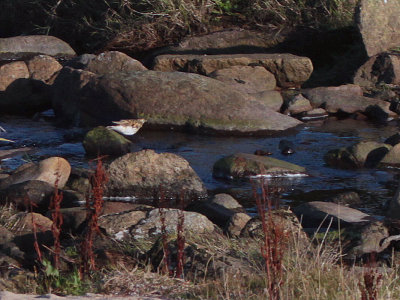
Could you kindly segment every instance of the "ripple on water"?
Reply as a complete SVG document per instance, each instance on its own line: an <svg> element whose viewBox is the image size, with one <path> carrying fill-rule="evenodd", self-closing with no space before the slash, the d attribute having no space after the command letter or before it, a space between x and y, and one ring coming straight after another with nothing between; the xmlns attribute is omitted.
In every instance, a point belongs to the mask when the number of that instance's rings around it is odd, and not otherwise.
<svg viewBox="0 0 400 300"><path fill-rule="evenodd" d="M386 188L386 184L400 171L396 169L379 170L375 169L345 170L331 168L326 166L323 159L324 154L331 149L349 146L360 140L370 140L381 141L398 131L397 126L377 126L366 122L350 120L328 120L324 122L310 123L299 131L283 137L240 137L208 136L175 132L159 132L141 131L131 138L137 149L153 149L158 152L170 152L180 155L189 161L192 167L210 190L221 191L229 189L232 193L236 191L242 195L252 190L248 181L236 181L218 180L212 177L212 169L214 162L225 156L239 152L252 153L259 149L272 152L272 157L290 162L305 167L309 176L304 177L271 178L267 180L271 186L284 187L285 191L298 190L306 192L314 190L331 189L352 189L362 192L364 198L372 207L377 202L381 203L390 198L392 192ZM76 129L57 128L53 123L54 117L49 113L43 117L35 120L17 117L10 118L0 117L0 125L8 132L0 133L2 137L16 141L14 145L8 144L0 145L0 149L7 149L11 147L34 146L37 150L28 156L19 156L2 161L2 167L14 169L25 162L31 160L35 161L50 156L62 156L69 160L72 166L79 167L88 167L88 161L80 141L66 141L65 137L73 135ZM283 138L295 144L295 153L287 157L279 152L279 141ZM283 200L290 204L289 198Z"/></svg>

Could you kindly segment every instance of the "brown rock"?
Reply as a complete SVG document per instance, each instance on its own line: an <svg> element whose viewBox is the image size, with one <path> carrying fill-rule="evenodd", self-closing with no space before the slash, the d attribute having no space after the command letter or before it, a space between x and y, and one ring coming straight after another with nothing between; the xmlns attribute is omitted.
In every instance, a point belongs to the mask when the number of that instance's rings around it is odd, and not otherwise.
<svg viewBox="0 0 400 300"><path fill-rule="evenodd" d="M30 164L21 168L17 169L13 174L0 182L0 189L3 189L11 185L31 180L37 180L47 182L54 187L56 180L59 188L63 188L68 179L71 171L71 167L69 163L64 158L58 157L52 157L41 161L37 164Z"/></svg>
<svg viewBox="0 0 400 300"><path fill-rule="evenodd" d="M106 169L110 179L107 185L109 195L114 196L128 196L147 197L143 200L145 204L152 204L154 195L162 189L174 197L178 194L183 191L189 195L202 198L206 196L207 192L205 187L198 176L186 160L179 156L171 153L164 153L158 154L152 150L144 150L133 153L129 153L121 157L114 160Z"/></svg>
<svg viewBox="0 0 400 300"><path fill-rule="evenodd" d="M299 94L294 97L293 98L290 102L287 109L287 112L292 115L296 115L302 113L310 111L313 109L309 100L305 98L300 94Z"/></svg>
<svg viewBox="0 0 400 300"><path fill-rule="evenodd" d="M27 64L31 78L35 80L39 80L51 84L55 74L62 69L62 66L57 60L50 56L44 55L38 55L28 61Z"/></svg>
<svg viewBox="0 0 400 300"><path fill-rule="evenodd" d="M360 0L356 12L356 22L362 37L366 52L370 57L376 54L383 52L400 45L400 33L398 29L400 28L400 2L397 0L385 0L381 1L371 0Z"/></svg>
<svg viewBox="0 0 400 300"><path fill-rule="evenodd" d="M250 216L244 213L237 213L232 216L228 222L226 227L225 230L229 236L240 236L242 230L246 225L249 220L251 220Z"/></svg>
<svg viewBox="0 0 400 300"><path fill-rule="evenodd" d="M29 72L27 66L24 62L20 61L15 61L17 62L13 62L0 66L0 91L5 91L9 85L13 82L18 79L25 78L29 78Z"/></svg>
<svg viewBox="0 0 400 300"><path fill-rule="evenodd" d="M278 86L283 87L294 87L299 86L305 82L310 76L313 70L313 67L310 59L305 57L301 57L289 54L235 54L233 55L162 55L155 58L153 70L162 71L180 71L191 72L206 75L218 70L228 68L234 66L247 66L256 64L264 68L275 76Z"/></svg>

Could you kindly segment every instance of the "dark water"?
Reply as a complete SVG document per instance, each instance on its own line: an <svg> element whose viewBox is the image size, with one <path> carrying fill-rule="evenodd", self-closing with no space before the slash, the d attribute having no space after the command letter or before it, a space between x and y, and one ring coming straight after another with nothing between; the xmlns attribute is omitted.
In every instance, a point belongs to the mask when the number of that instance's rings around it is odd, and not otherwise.
<svg viewBox="0 0 400 300"><path fill-rule="evenodd" d="M267 150L273 153L272 157L284 160L306 167L309 177L276 178L270 180L270 185L284 187L283 200L289 205L299 204L290 196L295 193L307 192L315 190L335 190L340 189L353 190L359 193L363 202L360 208L366 210L379 209L385 201L393 195L395 177L400 171L395 169L377 169L343 170L332 168L325 165L323 157L328 150L351 145L358 141L365 140L382 141L399 130L397 124L379 126L375 124L352 120L335 120L331 119L307 124L301 129L289 135L272 137L226 137L206 136L176 132L152 132L143 130L131 138L135 145L135 150L148 149L153 149L158 152L171 152L180 155L189 161L191 165L203 181L209 190L220 191L227 191L236 195L245 203L251 192L251 188L248 182L219 180L212 177L212 168L215 161L224 156L239 152L253 153L257 149ZM36 161L49 156L61 156L67 159L74 167L88 167L88 162L79 138L74 138L81 131L77 129L64 129L56 127L53 123L54 118L50 111L37 120L22 118L0 118L0 125L8 132L0 133L1 137L15 140L15 144L0 142L0 149L27 146L36 149L26 156L19 156L9 159L3 160L1 164L3 169L13 169L30 160ZM286 139L295 143L295 154L287 156L280 153L278 147L281 139Z"/></svg>

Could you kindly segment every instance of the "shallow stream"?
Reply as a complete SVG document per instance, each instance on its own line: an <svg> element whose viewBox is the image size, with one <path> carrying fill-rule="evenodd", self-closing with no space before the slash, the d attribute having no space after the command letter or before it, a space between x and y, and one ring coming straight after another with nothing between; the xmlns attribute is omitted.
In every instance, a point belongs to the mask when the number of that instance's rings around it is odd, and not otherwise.
<svg viewBox="0 0 400 300"><path fill-rule="evenodd" d="M152 149L158 152L170 152L180 155L188 161L203 181L208 189L220 192L226 191L234 195L250 209L253 205L247 201L251 192L250 182L221 180L213 178L212 173L213 164L221 157L238 152L254 153L258 149L271 151L273 157L291 162L306 167L309 176L305 177L278 178L270 179L270 185L284 187L282 198L286 205L296 205L303 200L295 195L316 190L350 190L358 192L362 200L362 204L358 208L379 214L380 209L386 200L390 199L394 193L398 180L396 176L400 171L396 169L370 169L344 170L332 168L325 165L323 158L324 154L329 150L354 144L358 141L365 140L381 141L398 131L398 124L379 125L350 119L343 120L330 119L322 121L307 123L298 130L282 136L250 137L234 137L208 136L175 132L159 132L142 130L131 138L135 145L133 151L144 149ZM0 133L1 137L17 141L13 144L1 142L0 149L7 149L26 146L35 148L28 155L18 156L4 160L0 163L3 169L14 169L29 160L35 161L51 156L61 156L65 158L75 167L88 167L89 160L85 155L81 142L82 129L67 129L56 127L54 123L54 117L50 110L34 120L20 117L0 117L0 124L7 132ZM278 148L279 141L283 139L295 142L295 153L290 155L282 155Z"/></svg>

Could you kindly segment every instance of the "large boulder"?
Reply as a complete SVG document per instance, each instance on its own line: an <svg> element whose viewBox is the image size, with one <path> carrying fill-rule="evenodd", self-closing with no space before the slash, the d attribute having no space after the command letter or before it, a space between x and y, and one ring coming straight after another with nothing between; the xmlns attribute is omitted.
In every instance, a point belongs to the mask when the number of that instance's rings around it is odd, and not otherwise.
<svg viewBox="0 0 400 300"><path fill-rule="evenodd" d="M43 54L51 56L60 57L68 57L76 55L75 51L65 42L57 38L52 36L38 35L33 35L31 36L21 36L6 38L0 38L0 60L13 59L19 59L24 58L28 56L31 57L38 54Z"/></svg>
<svg viewBox="0 0 400 300"><path fill-rule="evenodd" d="M245 153L239 153L222 158L215 163L213 167L213 176L225 178L240 178L244 177L262 175L279 176L283 176L291 174L304 175L306 171L303 167L294 164L270 157L259 156Z"/></svg>
<svg viewBox="0 0 400 300"><path fill-rule="evenodd" d="M358 112L368 112L369 107L378 107L389 116L395 116L396 114L389 109L390 103L381 100L364 97L361 87L354 85L344 85L336 87L320 87L303 90L302 93L311 103L315 107L323 107L327 112L332 113L344 112L350 114Z"/></svg>
<svg viewBox="0 0 400 300"><path fill-rule="evenodd" d="M397 0L385 0L381 1L373 0L361 0L356 10L356 22L362 37L363 42L368 56L372 56L379 53L383 52L400 45L400 34L399 30L400 26L400 2Z"/></svg>
<svg viewBox="0 0 400 300"><path fill-rule="evenodd" d="M205 130L246 133L276 131L284 130L300 125L300 121L278 113L269 109L265 103L255 100L244 94L217 80L196 74L177 72L168 72L146 71L113 73L97 76L90 72L80 70L76 70L66 67L57 78L54 85L54 91L53 106L58 117L76 125L103 124L108 124L116 120L134 118L145 118L148 126L167 128L180 127Z"/></svg>
<svg viewBox="0 0 400 300"><path fill-rule="evenodd" d="M45 159L36 164L32 163L25 164L19 168L12 174L8 177L0 181L0 189L4 189L12 185L32 180L37 180L46 182L52 186L55 186L56 182L59 188L63 188L67 181L71 171L71 167L69 163L64 158L58 157L52 157Z"/></svg>
<svg viewBox="0 0 400 300"><path fill-rule="evenodd" d="M205 198L207 194L205 186L186 160L179 156L171 153L164 153L158 154L152 150L144 150L133 153L129 153L121 157L114 160L106 169L109 176L109 181L107 185L108 194L111 196L134 196L142 200L146 204L153 204L155 194L164 192L164 196L170 196L174 197L184 192L187 197L194 198Z"/></svg>
<svg viewBox="0 0 400 300"><path fill-rule="evenodd" d="M160 71L178 71L191 72L205 75L209 75L217 70L229 68L235 66L244 66L257 65L263 67L274 75L278 86L283 87L297 87L303 84L310 76L313 70L312 62L309 58L297 56L290 54L235 54L231 55L161 55L155 58L153 69Z"/></svg>
<svg viewBox="0 0 400 300"><path fill-rule="evenodd" d="M142 63L134 59L123 53L116 51L108 51L110 52L105 52L98 55L85 54L75 58L67 62L66 65L76 69L80 69L94 73L98 75L103 75L108 73L117 72L143 71L147 69Z"/></svg>

